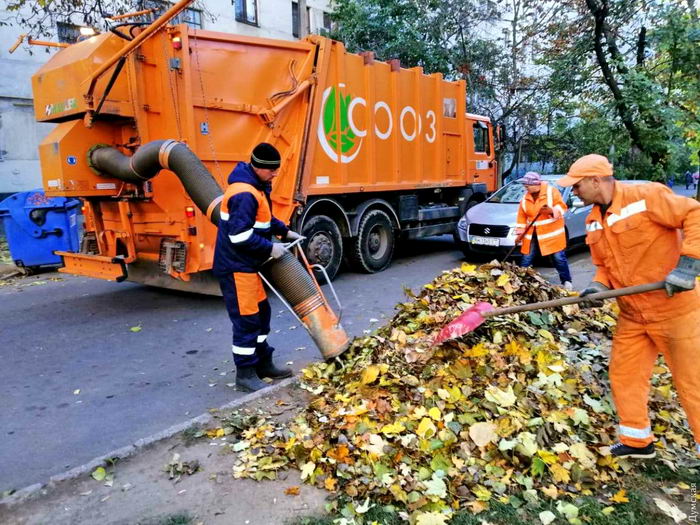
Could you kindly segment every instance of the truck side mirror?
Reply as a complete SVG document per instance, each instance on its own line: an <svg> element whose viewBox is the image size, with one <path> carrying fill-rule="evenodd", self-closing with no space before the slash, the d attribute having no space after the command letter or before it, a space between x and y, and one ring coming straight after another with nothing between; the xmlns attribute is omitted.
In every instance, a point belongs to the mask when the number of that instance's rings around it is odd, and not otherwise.
<svg viewBox="0 0 700 525"><path fill-rule="evenodd" d="M506 136L506 132L504 124L497 124L495 128L495 143L496 141L495 148L497 150L502 150L504 146Z"/></svg>

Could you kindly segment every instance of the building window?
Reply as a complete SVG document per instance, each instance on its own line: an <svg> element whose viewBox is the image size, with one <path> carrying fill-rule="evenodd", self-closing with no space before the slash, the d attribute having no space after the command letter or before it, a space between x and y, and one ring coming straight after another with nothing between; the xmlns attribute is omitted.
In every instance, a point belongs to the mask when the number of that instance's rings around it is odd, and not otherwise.
<svg viewBox="0 0 700 525"><path fill-rule="evenodd" d="M235 17L237 21L256 26L258 25L257 4L257 0L234 0L235 10Z"/></svg>
<svg viewBox="0 0 700 525"><path fill-rule="evenodd" d="M323 12L323 32L325 32L325 34L330 33L331 29L332 29L332 24L330 14L326 12Z"/></svg>
<svg viewBox="0 0 700 525"><path fill-rule="evenodd" d="M292 2L292 33L294 37L299 38L300 30L299 10L299 6L297 2Z"/></svg>
<svg viewBox="0 0 700 525"><path fill-rule="evenodd" d="M59 22L57 24L57 33L59 42L64 43L68 43L72 44L77 42L80 36L80 26L71 23Z"/></svg>
<svg viewBox="0 0 700 525"><path fill-rule="evenodd" d="M198 9L187 8L171 20L169 23L174 25L184 23L193 28L198 29L203 29L202 18L202 11ZM143 9L154 9L154 12L150 15L153 20L162 14L174 4L161 0L146 0L141 3Z"/></svg>
<svg viewBox="0 0 700 525"><path fill-rule="evenodd" d="M295 38L300 38L300 27L299 8L299 4L296 2L292 2L292 33ZM310 9L307 5L306 10L306 17L307 31L310 31Z"/></svg>

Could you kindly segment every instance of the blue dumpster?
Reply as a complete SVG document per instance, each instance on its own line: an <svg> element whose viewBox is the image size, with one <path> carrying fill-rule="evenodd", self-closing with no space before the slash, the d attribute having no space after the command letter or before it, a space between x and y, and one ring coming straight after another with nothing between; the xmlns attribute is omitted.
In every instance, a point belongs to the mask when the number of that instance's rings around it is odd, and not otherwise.
<svg viewBox="0 0 700 525"><path fill-rule="evenodd" d="M41 189L13 194L0 203L0 218L3 222L11 256L18 267L33 267L61 264L61 257L54 254L55 250L79 252L79 223L80 203L78 199L63 197L47 197Z"/></svg>

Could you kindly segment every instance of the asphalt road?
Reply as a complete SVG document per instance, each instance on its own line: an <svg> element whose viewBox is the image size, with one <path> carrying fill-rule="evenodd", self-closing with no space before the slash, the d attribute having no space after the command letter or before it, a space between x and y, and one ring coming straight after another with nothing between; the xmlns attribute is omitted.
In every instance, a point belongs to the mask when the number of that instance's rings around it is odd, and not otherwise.
<svg viewBox="0 0 700 525"><path fill-rule="evenodd" d="M76 466L244 395L233 388L234 376L230 357L231 327L221 298L181 293L129 283L116 283L51 273L28 278L0 288L0 470L0 492L40 482ZM345 308L343 324L352 336L382 324L392 315L394 305L404 299L403 287L417 290L441 272L461 264L463 258L447 236L410 243L388 270L378 274L342 273L334 282ZM290 362L295 370L320 357L309 336L273 296L273 331L269 340L277 349L276 358L280 363ZM592 271L587 252L570 257L575 286L580 288L589 282ZM556 282L553 268L543 268L544 275Z"/></svg>

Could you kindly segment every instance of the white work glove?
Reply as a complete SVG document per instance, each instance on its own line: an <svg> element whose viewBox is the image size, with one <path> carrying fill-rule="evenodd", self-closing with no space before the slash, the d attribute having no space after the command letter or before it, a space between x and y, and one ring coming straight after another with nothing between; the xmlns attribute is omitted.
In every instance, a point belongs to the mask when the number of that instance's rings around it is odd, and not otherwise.
<svg viewBox="0 0 700 525"><path fill-rule="evenodd" d="M290 242L293 241L304 238L302 235L294 231L290 230L289 230L286 235L285 240Z"/></svg>
<svg viewBox="0 0 700 525"><path fill-rule="evenodd" d="M288 253L288 251L285 246L281 243L272 243L272 249L270 255L271 257L275 259L279 259L281 257L286 253Z"/></svg>

